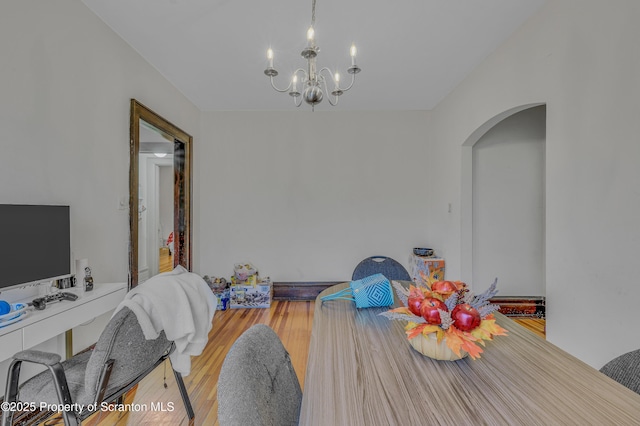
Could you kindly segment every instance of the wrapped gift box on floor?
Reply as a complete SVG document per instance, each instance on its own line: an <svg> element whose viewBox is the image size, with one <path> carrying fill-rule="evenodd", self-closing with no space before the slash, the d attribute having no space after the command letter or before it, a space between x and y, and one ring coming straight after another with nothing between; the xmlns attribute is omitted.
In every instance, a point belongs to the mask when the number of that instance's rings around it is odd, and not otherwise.
<svg viewBox="0 0 640 426"><path fill-rule="evenodd" d="M228 284L226 278L210 277L206 275L202 277L214 294L217 300L217 305L216 310L226 310L229 306L230 292Z"/></svg>
<svg viewBox="0 0 640 426"><path fill-rule="evenodd" d="M229 308L230 300L230 290L231 289L227 288L226 289L218 291L217 290L213 291L215 298L216 296L217 302L217 306L216 310L225 310Z"/></svg>
<svg viewBox="0 0 640 426"><path fill-rule="evenodd" d="M426 285L427 283L425 280L432 282L437 281L441 281L445 279L445 261L443 258L431 257L423 257L412 254L409 260L410 272L413 282L419 285Z"/></svg>
<svg viewBox="0 0 640 426"><path fill-rule="evenodd" d="M231 285L230 290L230 305L231 309L244 308L269 308L270 306L273 294L273 287L271 281L267 279L256 283L256 285Z"/></svg>

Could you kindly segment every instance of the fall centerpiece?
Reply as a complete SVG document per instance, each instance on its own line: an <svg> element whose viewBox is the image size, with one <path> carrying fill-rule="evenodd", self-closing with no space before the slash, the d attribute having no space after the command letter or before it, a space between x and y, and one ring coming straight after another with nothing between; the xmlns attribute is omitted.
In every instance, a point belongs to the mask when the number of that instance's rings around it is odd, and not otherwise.
<svg viewBox="0 0 640 426"><path fill-rule="evenodd" d="M506 335L506 330L498 325L493 314L500 307L488 300L496 295L497 278L486 291L475 296L462 281L436 281L426 285L416 286L412 285L407 289L399 283L394 281L393 285L399 298L405 305L380 314L390 319L408 321L405 330L411 346L419 352L434 359L454 361L469 356L473 359L479 358L486 341L492 340L493 336Z"/></svg>

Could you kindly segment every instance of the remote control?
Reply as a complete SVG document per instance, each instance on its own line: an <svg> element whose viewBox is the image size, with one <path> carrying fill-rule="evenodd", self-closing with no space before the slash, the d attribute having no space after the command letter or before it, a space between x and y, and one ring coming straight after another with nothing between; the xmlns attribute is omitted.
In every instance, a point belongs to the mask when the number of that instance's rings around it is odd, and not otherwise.
<svg viewBox="0 0 640 426"><path fill-rule="evenodd" d="M74 301L78 299L78 297L76 294L69 292L63 292L58 294L60 294L60 299L65 300Z"/></svg>
<svg viewBox="0 0 640 426"><path fill-rule="evenodd" d="M78 297L76 294L68 292L61 292L63 293L58 293L39 298L34 299L31 304L35 309L40 310L45 310L47 303L58 302L64 300L74 301L78 299Z"/></svg>

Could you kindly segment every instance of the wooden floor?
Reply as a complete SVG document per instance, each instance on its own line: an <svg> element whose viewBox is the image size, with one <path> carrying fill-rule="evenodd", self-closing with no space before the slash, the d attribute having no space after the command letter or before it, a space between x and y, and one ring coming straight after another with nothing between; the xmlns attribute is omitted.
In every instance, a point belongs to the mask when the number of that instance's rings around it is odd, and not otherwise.
<svg viewBox="0 0 640 426"><path fill-rule="evenodd" d="M545 327L546 323L545 319L535 318L512 318L514 320L543 338L546 338L546 329Z"/></svg>
<svg viewBox="0 0 640 426"><path fill-rule="evenodd" d="M217 311L213 321L213 327L209 335L209 342L202 355L192 359L192 373L184 379L196 416L195 425L218 425L217 416L217 380L223 360L234 341L247 329L254 324L263 323L274 329L289 352L295 369L303 389L314 310L314 302L302 302L274 301L270 309L241 309L222 311ZM161 366L140 383L135 394L128 396L124 403L140 404L140 410L122 413L116 412L110 413L104 412L96 414L82 424L87 425L113 426L132 425L187 425L188 421L170 366L166 365L166 370ZM517 321L544 337L544 320L536 319L521 319ZM162 403L166 411L151 411L151 403L155 405ZM163 388L163 377L166 372L168 389Z"/></svg>
<svg viewBox="0 0 640 426"><path fill-rule="evenodd" d="M274 329L291 355L292 363L303 387L313 316L314 302L303 302L274 301L270 309L236 309L216 312L213 322L213 327L209 335L209 343L200 357L192 358L192 373L184 379L196 416L195 425L217 425L217 380L223 360L232 344L243 332L254 324L263 323ZM168 389L163 388L164 367L160 366L139 384L132 401L129 397L124 403L146 404L149 409L152 403L174 404L174 410L162 412L147 410L124 413L97 413L82 424L85 425L115 426L128 425L188 425L188 420L171 369L167 365L166 370Z"/></svg>
<svg viewBox="0 0 640 426"><path fill-rule="evenodd" d="M165 248L161 248L159 251L159 273L171 271L173 268L173 258L172 254L170 254L169 250Z"/></svg>

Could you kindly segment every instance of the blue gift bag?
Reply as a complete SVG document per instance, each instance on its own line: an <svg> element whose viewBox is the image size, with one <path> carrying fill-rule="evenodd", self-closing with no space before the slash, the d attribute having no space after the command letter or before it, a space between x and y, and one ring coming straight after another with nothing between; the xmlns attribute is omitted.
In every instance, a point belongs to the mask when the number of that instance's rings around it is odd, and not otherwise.
<svg viewBox="0 0 640 426"><path fill-rule="evenodd" d="M350 281L350 287L330 295L322 296L321 301L338 300L343 300L354 301L357 308L382 307L394 304L393 294L390 281L383 274L375 274L359 280Z"/></svg>

